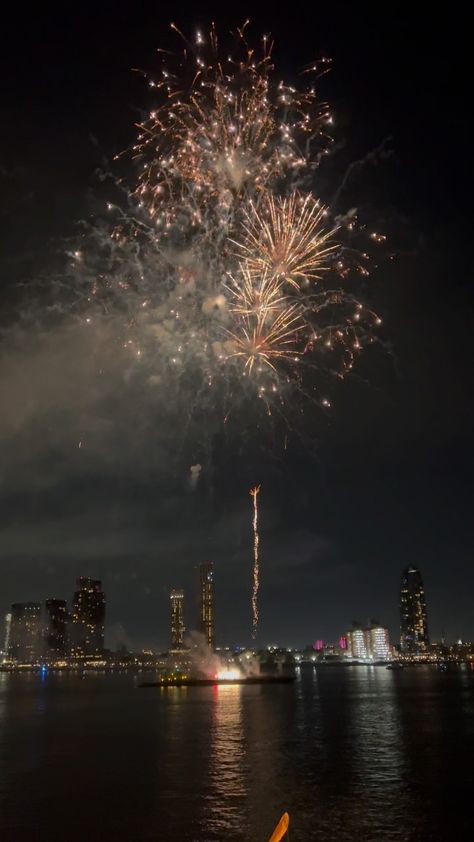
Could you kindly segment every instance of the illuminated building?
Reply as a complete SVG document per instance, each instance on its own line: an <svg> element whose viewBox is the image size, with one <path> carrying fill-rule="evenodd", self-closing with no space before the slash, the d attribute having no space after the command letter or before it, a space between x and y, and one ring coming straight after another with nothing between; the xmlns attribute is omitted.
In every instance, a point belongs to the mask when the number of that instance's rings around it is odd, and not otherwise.
<svg viewBox="0 0 474 842"><path fill-rule="evenodd" d="M375 661L385 661L391 659L391 650L388 629L379 625L375 624L368 629L369 645L370 657Z"/></svg>
<svg viewBox="0 0 474 842"><path fill-rule="evenodd" d="M68 614L66 600L50 599L45 602L45 613L43 627L43 637L44 647L43 651L45 656L65 656L67 652L67 630Z"/></svg>
<svg viewBox="0 0 474 842"><path fill-rule="evenodd" d="M12 614L8 612L5 616L5 636L4 641L3 654L4 658L7 658L9 653L10 641L11 630Z"/></svg>
<svg viewBox="0 0 474 842"><path fill-rule="evenodd" d="M416 654L426 651L429 646L429 639L425 596L423 583L420 571L411 565L403 570L400 593L400 615L401 647L404 652Z"/></svg>
<svg viewBox="0 0 474 842"><path fill-rule="evenodd" d="M183 648L185 628L184 621L184 594L182 590L177 590L173 589L170 593L170 605L171 639L171 649L174 650Z"/></svg>
<svg viewBox="0 0 474 842"><path fill-rule="evenodd" d="M72 655L79 656L86 656L102 654L104 648L105 620L105 610L106 606L105 595L101 588L101 581L86 577L80 577L77 581L78 590L74 593L70 632L70 650Z"/></svg>
<svg viewBox="0 0 474 842"><path fill-rule="evenodd" d="M347 633L346 640L346 656L352 660L370 662L386 661L391 659L391 650L388 629L372 621L368 628L364 628L358 623L354 623L352 629Z"/></svg>
<svg viewBox="0 0 474 842"><path fill-rule="evenodd" d="M215 598L214 593L213 562L203 563L199 565L199 629L204 636L207 643L210 648L215 648Z"/></svg>
<svg viewBox="0 0 474 842"><path fill-rule="evenodd" d="M13 603L11 612L10 638L9 642L8 655L12 658L22 663L34 663L39 659L41 648L41 604L28 602L26 603Z"/></svg>
<svg viewBox="0 0 474 842"><path fill-rule="evenodd" d="M369 660L369 655L368 640L367 631L362 628L359 624L354 623L352 629L347 634L347 653L348 657L354 660Z"/></svg>

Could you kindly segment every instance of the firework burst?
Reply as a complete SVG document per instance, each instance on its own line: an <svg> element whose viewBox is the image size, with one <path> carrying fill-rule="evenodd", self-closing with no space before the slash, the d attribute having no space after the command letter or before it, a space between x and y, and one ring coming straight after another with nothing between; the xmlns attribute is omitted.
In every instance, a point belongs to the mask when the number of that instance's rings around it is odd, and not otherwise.
<svg viewBox="0 0 474 842"><path fill-rule="evenodd" d="M332 142L327 132L332 119L327 104L319 100L316 88L318 77L329 68L325 60L309 68L302 77L309 82L301 89L281 81L274 72L271 41L265 36L258 48L248 46L245 26L238 31L229 49L220 46L215 29L188 40L172 26L182 40L181 50L160 52L160 70L147 79L158 101L140 126L133 154L138 171L137 185L127 196L126 209L108 205L116 224L101 242L101 263L89 264L85 249L80 260L81 278L86 278L88 307L94 302L107 314L125 314L122 345L148 374L151 382L183 393L183 401L194 408L212 390L216 407L221 402L224 418L243 395L262 397L269 412L275 400L281 412L295 390L325 406L320 380L329 374L346 375L362 348L373 340L378 317L356 299L354 284L357 274L367 275L366 255L344 246L344 224L331 221L331 213L313 193L316 170ZM350 221L351 237L358 225L353 214Z"/></svg>
<svg viewBox="0 0 474 842"><path fill-rule="evenodd" d="M246 211L242 229L242 240L235 243L241 258L247 269L258 278L267 272L271 277L285 281L298 292L311 281L320 280L322 272L330 268L330 259L337 249L336 243L332 241L337 229L324 230L324 222L327 212L311 195L302 196L294 191L288 198L275 197L271 194L266 195L259 210L252 204L250 211Z"/></svg>

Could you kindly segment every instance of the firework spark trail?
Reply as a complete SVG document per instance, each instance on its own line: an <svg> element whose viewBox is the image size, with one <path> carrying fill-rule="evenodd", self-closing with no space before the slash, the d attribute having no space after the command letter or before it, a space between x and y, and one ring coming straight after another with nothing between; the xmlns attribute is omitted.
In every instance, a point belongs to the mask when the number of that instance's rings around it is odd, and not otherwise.
<svg viewBox="0 0 474 842"><path fill-rule="evenodd" d="M254 556L253 573L252 608L252 637L255 641L257 637L259 615L258 608L259 576L259 543L258 520L258 507L257 498L260 491L260 486L254 486L249 492L253 500L253 519L252 524L254 540L253 545L253 558Z"/></svg>

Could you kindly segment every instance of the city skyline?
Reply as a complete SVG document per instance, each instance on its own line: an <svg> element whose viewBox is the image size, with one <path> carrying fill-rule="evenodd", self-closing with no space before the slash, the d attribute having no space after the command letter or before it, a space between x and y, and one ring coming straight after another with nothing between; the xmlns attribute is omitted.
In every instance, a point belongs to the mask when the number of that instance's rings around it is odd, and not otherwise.
<svg viewBox="0 0 474 842"><path fill-rule="evenodd" d="M78 588L73 595L70 610L65 599L49 598L43 601L14 603L4 615L4 654L17 658L20 647L27 653L29 646L35 655L83 657L96 656L108 650L151 648L132 645L123 639L118 640L111 646L107 639L107 627L105 623L106 596L100 580L82 576L75 581ZM449 640L444 633L435 641L431 641L428 634L427 610L421 573L412 564L402 570L399 609L400 622L397 630L389 630L387 625L368 618L365 623L354 619L350 628L342 630L333 638L321 634L318 628L312 640L299 639L291 648L298 649L309 646L319 651L328 646L354 653L363 660L381 660L393 645L406 655L422 655L430 651L430 643L459 643L462 639L458 635ZM196 598L198 610L195 624L186 625L186 588L172 588L168 595L168 644L151 646L156 652L184 650L192 639L187 633L199 632L211 650L216 648L216 625L219 621L214 602L214 564L207 562L199 565ZM277 639L260 641L256 648L272 645L286 647L289 641ZM238 640L222 641L221 646L238 646L245 642L245 635L241 634ZM463 642L469 642L469 638L464 637ZM256 645L247 640L249 646Z"/></svg>

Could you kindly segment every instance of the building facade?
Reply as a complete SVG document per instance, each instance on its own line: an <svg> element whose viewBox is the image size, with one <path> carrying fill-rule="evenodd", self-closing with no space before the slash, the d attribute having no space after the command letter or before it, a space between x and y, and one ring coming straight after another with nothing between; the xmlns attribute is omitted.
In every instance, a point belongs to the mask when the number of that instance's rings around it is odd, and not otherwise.
<svg viewBox="0 0 474 842"><path fill-rule="evenodd" d="M204 635L207 645L211 648L215 648L215 598L214 589L213 562L203 563L199 565L199 630Z"/></svg>
<svg viewBox="0 0 474 842"><path fill-rule="evenodd" d="M184 591L177 589L173 589L170 593L170 637L172 650L182 649L184 646L184 636L185 632L184 617Z"/></svg>
<svg viewBox="0 0 474 842"><path fill-rule="evenodd" d="M429 647L429 638L425 595L422 577L418 569L410 565L402 573L400 593L400 628L401 636L400 640L402 652L417 654L425 652Z"/></svg>
<svg viewBox="0 0 474 842"><path fill-rule="evenodd" d="M369 656L367 631L357 624L353 624L353 626L347 633L347 657L353 660L362 661L368 660Z"/></svg>
<svg viewBox="0 0 474 842"><path fill-rule="evenodd" d="M46 657L64 657L68 651L68 617L67 604L65 600L54 599L50 599L45 602L45 607L43 627L43 652Z"/></svg>
<svg viewBox="0 0 474 842"><path fill-rule="evenodd" d="M365 662L382 662L390 660L392 655L388 629L373 621L364 629L360 623L354 623L352 628L346 635L347 642L346 651L346 655L350 660Z"/></svg>
<svg viewBox="0 0 474 842"><path fill-rule="evenodd" d="M386 661L391 659L392 653L388 629L378 625L373 625L368 629L369 641L369 646L370 656L373 661Z"/></svg>
<svg viewBox="0 0 474 842"><path fill-rule="evenodd" d="M10 641L12 615L10 612L5 615L5 633L3 649L3 658L6 659L9 657Z"/></svg>
<svg viewBox="0 0 474 842"><path fill-rule="evenodd" d="M102 655L104 648L106 599L102 588L101 581L86 577L80 577L77 581L77 589L74 594L70 628L70 654L77 657Z"/></svg>
<svg viewBox="0 0 474 842"><path fill-rule="evenodd" d="M13 603L11 610L11 614L8 656L20 663L35 664L41 656L42 627L41 616L41 604L30 602L25 603Z"/></svg>

